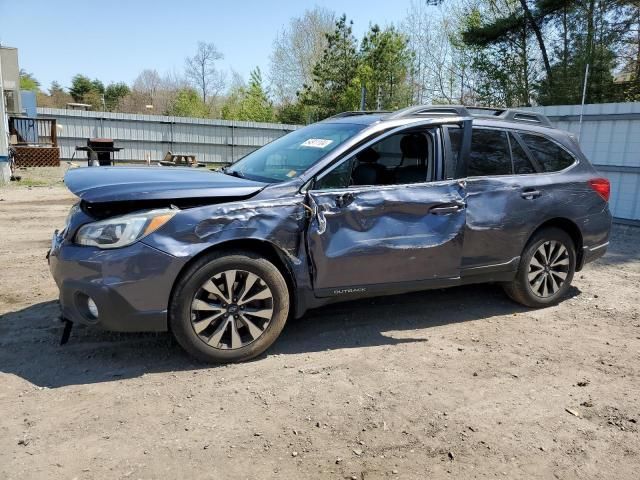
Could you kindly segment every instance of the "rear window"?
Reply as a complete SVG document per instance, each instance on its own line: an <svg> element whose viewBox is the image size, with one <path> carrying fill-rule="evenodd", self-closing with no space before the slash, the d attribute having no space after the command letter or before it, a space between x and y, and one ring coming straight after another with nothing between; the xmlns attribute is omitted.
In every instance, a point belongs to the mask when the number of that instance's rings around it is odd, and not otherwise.
<svg viewBox="0 0 640 480"><path fill-rule="evenodd" d="M544 172L554 172L562 170L572 165L575 161L574 157L563 148L556 143L543 136L520 133L520 136L528 148L535 159L540 165Z"/></svg>
<svg viewBox="0 0 640 480"><path fill-rule="evenodd" d="M472 132L472 137L470 159L467 172L468 176L483 176L508 175L512 174L512 166L509 146L506 132L501 130L479 129L474 128Z"/></svg>

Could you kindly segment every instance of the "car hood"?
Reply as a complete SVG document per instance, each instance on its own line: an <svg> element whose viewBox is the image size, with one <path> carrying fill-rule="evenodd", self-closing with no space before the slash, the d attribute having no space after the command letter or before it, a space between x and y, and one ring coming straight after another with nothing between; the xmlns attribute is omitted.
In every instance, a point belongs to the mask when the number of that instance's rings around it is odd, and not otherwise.
<svg viewBox="0 0 640 480"><path fill-rule="evenodd" d="M70 191L85 201L91 203L114 202L134 200L145 200L224 197L249 197L264 188L266 184L203 169L166 167L84 167L69 170L64 178L64 182Z"/></svg>

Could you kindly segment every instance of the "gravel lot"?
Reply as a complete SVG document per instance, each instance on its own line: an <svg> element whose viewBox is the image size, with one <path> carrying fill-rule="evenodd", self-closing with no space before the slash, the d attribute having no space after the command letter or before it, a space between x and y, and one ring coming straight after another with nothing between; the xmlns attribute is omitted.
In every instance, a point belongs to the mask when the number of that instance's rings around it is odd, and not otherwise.
<svg viewBox="0 0 640 480"><path fill-rule="evenodd" d="M304 318L290 323L277 343L262 358L243 364L210 368L188 358L167 334L113 334L77 326L66 346L57 345L63 328L57 321L57 290L44 260L53 229L60 226L74 198L59 184L52 186L10 186L0 191L0 478L213 478L498 478L636 479L640 470L640 299L640 230L616 227L609 254L577 275L569 297L558 307L530 311L510 302L496 285L471 286L340 304L311 312Z"/></svg>

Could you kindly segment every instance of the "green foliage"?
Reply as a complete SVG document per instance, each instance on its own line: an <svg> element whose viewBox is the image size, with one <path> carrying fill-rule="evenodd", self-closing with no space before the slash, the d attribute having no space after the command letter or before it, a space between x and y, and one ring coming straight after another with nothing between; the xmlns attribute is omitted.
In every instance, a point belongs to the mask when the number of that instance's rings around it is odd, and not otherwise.
<svg viewBox="0 0 640 480"><path fill-rule="evenodd" d="M52 96L56 95L65 94L66 93L60 83L56 81L53 81L50 86L49 91L49 95Z"/></svg>
<svg viewBox="0 0 640 480"><path fill-rule="evenodd" d="M630 39L630 33L635 36L640 22L640 8L632 1L587 0L578 2L571 0L486 0L478 3L484 5L475 21L468 21L462 35L465 45L475 53L474 68L481 78L477 90L482 100L499 98L506 106L528 104L531 98L542 104L575 104L581 102L586 65L590 66L586 101L590 103L611 102L629 99L628 94L633 91L633 85L616 85L612 73L621 65L617 61L626 42L632 41L635 59L640 58L637 36ZM536 42L543 62L537 61L529 47ZM501 1L512 7L493 9L489 7ZM543 36L543 29L552 33Z"/></svg>
<svg viewBox="0 0 640 480"><path fill-rule="evenodd" d="M104 99L103 95L99 91L95 90L90 90L82 96L80 102L91 105L91 109L95 111L105 111Z"/></svg>
<svg viewBox="0 0 640 480"><path fill-rule="evenodd" d="M407 105L410 101L411 92L408 83L408 77L413 54L408 49L407 38L392 27L381 30L378 25L373 25L362 41L360 49L360 62L358 74L361 85L365 86L368 93L366 108L370 110L378 109L393 110Z"/></svg>
<svg viewBox="0 0 640 480"><path fill-rule="evenodd" d="M165 113L168 115L187 117L207 118L209 115L209 109L200 96L197 91L192 88L181 88L178 92L175 98Z"/></svg>
<svg viewBox="0 0 640 480"><path fill-rule="evenodd" d="M358 72L360 60L356 40L352 32L352 21L348 22L344 14L336 23L336 27L333 33L327 34L327 46L320 60L313 69L313 80L312 85L306 85L300 95L300 100L303 104L311 107L320 119L342 111L355 110L359 108L360 86L358 79Z"/></svg>
<svg viewBox="0 0 640 480"><path fill-rule="evenodd" d="M232 89L227 100L222 108L222 115L223 119L234 120L240 120L262 122L272 122L275 117L274 110L264 87L260 69L257 68L251 72L249 84L246 87L242 86L237 86Z"/></svg>
<svg viewBox="0 0 640 480"><path fill-rule="evenodd" d="M19 73L20 77L20 89L23 90L38 92L39 90L40 84L31 73L26 72L25 70L21 69Z"/></svg>
<svg viewBox="0 0 640 480"><path fill-rule="evenodd" d="M93 84L89 78L80 74L73 76L71 88L70 87L69 92L73 98L76 102L80 102L86 94L93 90Z"/></svg>
<svg viewBox="0 0 640 480"><path fill-rule="evenodd" d="M122 98L123 98L131 92L129 88L123 81L118 83L112 83L107 86L104 92L104 96L107 110L110 111L114 111L117 107Z"/></svg>
<svg viewBox="0 0 640 480"><path fill-rule="evenodd" d="M76 102L81 102L90 104L97 109L102 109L102 96L105 91L104 85L99 79L91 80L82 74L78 74L73 77L71 87L69 91L70 94Z"/></svg>
<svg viewBox="0 0 640 480"><path fill-rule="evenodd" d="M587 80L586 103L598 103L622 101L627 99L624 91L625 85L615 84L612 73L616 67L616 53L626 33L613 24L624 19L624 8L611 2L593 0L573 4L555 13L554 20L560 34L560 40L555 43L554 60L551 69L554 82L542 81L539 87L539 103L544 104L576 104L581 102L587 63L589 66L589 75Z"/></svg>
<svg viewBox="0 0 640 480"><path fill-rule="evenodd" d="M276 113L276 121L280 123L289 124L303 124L307 123L309 115L308 109L300 102L291 102L280 105Z"/></svg>

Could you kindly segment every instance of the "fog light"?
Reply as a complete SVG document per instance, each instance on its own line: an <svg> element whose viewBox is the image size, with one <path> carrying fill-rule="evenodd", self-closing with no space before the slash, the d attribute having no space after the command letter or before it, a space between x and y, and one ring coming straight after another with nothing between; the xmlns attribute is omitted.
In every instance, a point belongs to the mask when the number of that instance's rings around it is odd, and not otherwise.
<svg viewBox="0 0 640 480"><path fill-rule="evenodd" d="M87 307L89 312L93 317L97 319L99 314L97 306L92 298L88 297L87 300Z"/></svg>

